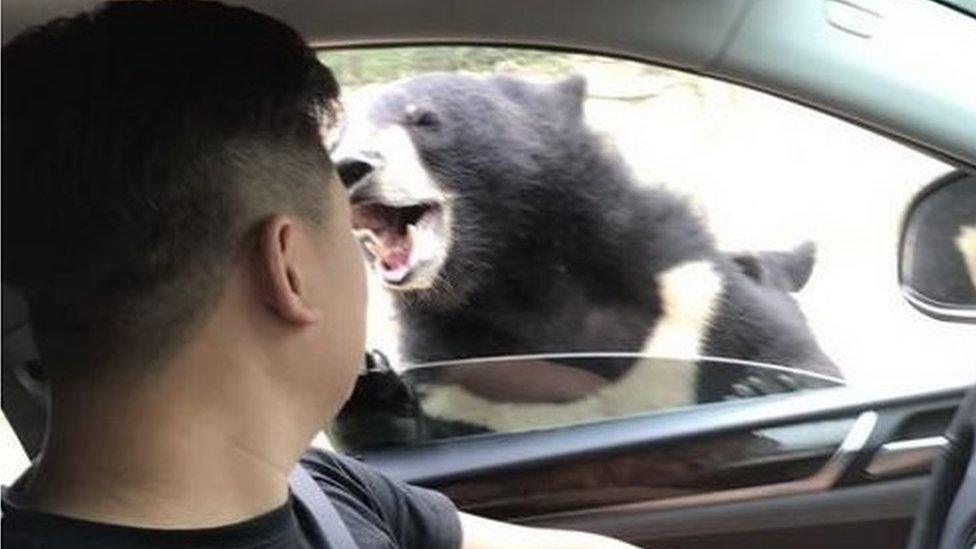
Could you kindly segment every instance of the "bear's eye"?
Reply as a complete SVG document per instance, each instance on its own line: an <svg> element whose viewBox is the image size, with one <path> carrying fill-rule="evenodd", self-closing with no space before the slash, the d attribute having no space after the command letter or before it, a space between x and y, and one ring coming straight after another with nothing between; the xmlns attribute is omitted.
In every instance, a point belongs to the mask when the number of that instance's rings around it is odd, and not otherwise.
<svg viewBox="0 0 976 549"><path fill-rule="evenodd" d="M432 129L438 127L440 123L440 121L436 114L432 111L418 108L408 109L406 120L408 125L421 128Z"/></svg>

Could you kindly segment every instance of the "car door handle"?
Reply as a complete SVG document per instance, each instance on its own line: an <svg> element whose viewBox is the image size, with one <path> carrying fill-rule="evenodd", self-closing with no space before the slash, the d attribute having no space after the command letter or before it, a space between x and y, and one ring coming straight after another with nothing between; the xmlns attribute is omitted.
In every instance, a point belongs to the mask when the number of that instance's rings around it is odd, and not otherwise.
<svg viewBox="0 0 976 549"><path fill-rule="evenodd" d="M922 438L894 441L881 445L864 471L873 479L882 479L911 474L923 473L929 470L943 448L947 447L948 441L945 436L934 436Z"/></svg>

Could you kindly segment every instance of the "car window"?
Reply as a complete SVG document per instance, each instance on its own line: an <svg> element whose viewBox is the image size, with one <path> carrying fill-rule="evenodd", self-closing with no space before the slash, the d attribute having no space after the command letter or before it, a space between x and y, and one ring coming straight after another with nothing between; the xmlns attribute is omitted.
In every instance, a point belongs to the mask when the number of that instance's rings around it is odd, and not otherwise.
<svg viewBox="0 0 976 549"><path fill-rule="evenodd" d="M672 408L847 384L898 389L973 380L974 327L937 322L913 309L899 295L897 259L901 218L915 193L955 168L919 151L823 113L742 86L654 65L590 55L509 48L457 46L327 50L320 54L342 83L344 116L327 141L353 205L354 231L370 267L369 346L393 374L387 392L359 390L338 425L351 447L385 442L358 438L357 409L383 414L400 430L385 443L407 444L432 439L568 425ZM388 395L387 407L354 403Z"/></svg>

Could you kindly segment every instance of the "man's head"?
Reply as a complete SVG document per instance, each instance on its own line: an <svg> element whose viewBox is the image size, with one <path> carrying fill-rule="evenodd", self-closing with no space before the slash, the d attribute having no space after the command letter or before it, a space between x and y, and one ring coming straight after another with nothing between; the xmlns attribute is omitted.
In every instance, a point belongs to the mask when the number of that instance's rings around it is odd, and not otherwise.
<svg viewBox="0 0 976 549"><path fill-rule="evenodd" d="M53 379L102 376L119 377L159 369L190 345L226 299L260 304L237 327L261 326L260 331L305 350L306 364L281 364L281 368L327 367L331 360L349 360L362 350L362 281L347 227L349 214L320 139L339 91L335 80L293 29L255 12L210 2L164 1L110 3L95 12L53 22L20 35L3 48L3 280L27 294L39 351ZM320 313L339 306L346 316L341 324ZM337 342L348 342L342 353L329 347ZM227 297L231 288L243 295Z"/></svg>

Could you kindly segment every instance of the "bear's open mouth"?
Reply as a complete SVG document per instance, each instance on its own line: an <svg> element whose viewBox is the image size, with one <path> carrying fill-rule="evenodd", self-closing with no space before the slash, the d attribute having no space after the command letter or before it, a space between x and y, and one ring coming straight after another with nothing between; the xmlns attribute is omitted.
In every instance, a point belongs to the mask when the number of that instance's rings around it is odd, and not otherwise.
<svg viewBox="0 0 976 549"><path fill-rule="evenodd" d="M372 264L388 286L402 287L416 283L421 285L429 284L429 280L413 280L422 274L432 279L443 261L446 249L444 209L440 203L427 202L403 206L396 206L377 202L358 203L352 205L352 222L355 234Z"/></svg>

